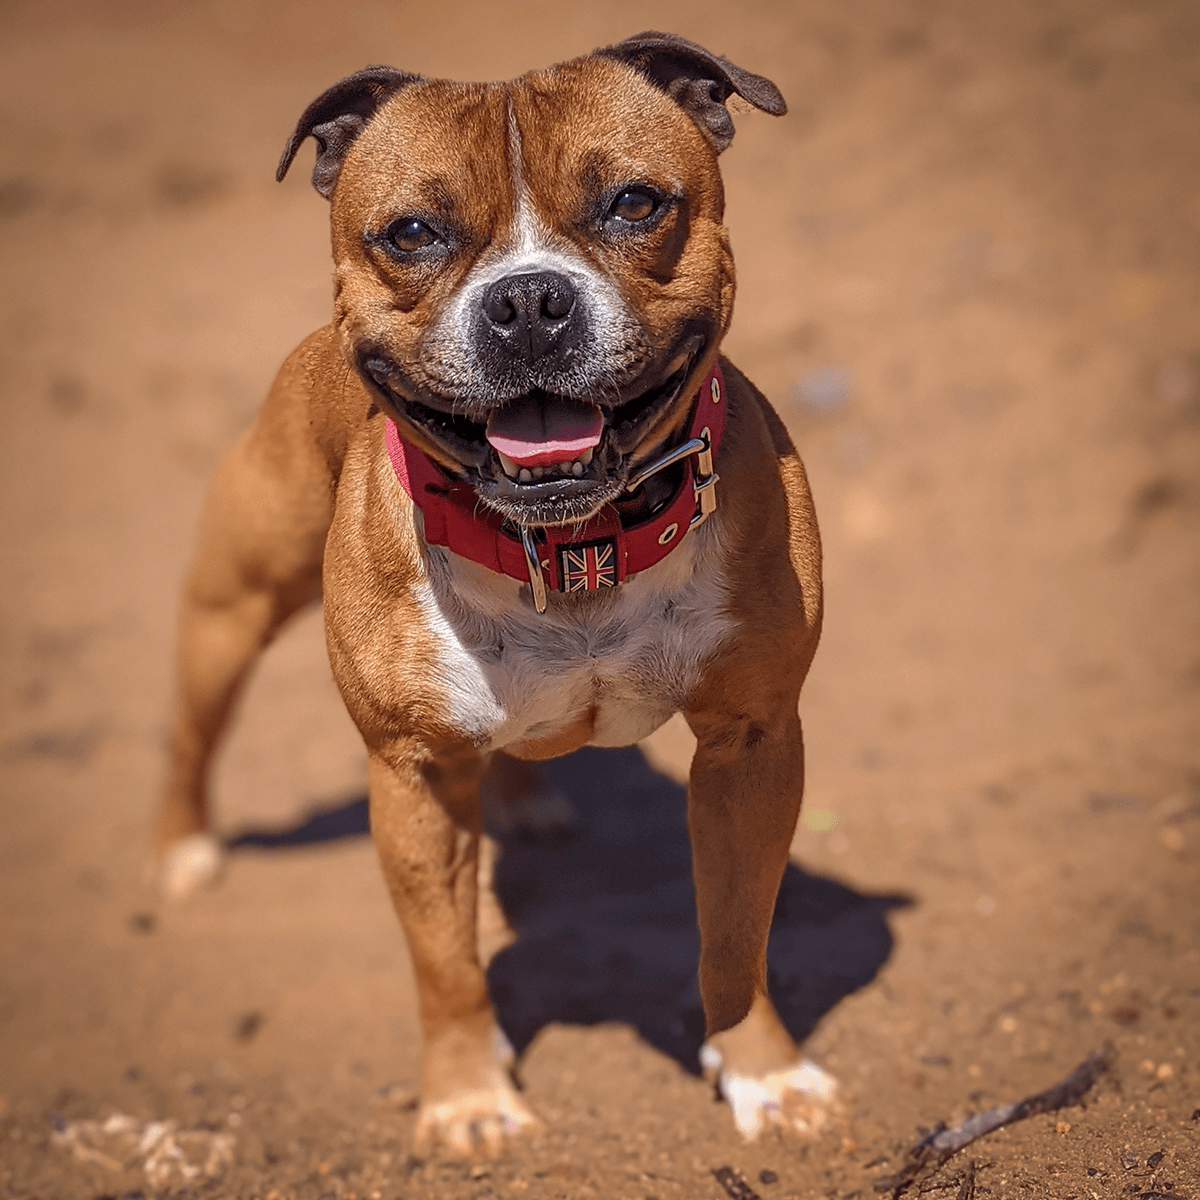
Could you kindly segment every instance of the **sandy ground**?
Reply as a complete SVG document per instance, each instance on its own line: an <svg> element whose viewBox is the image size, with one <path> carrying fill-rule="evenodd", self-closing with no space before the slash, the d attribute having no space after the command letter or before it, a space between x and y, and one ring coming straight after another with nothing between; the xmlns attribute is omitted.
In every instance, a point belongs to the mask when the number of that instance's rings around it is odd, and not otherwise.
<svg viewBox="0 0 1200 1200"><path fill-rule="evenodd" d="M1043 1089L1108 1042L1115 1062L1082 1106L1032 1118L970 1146L932 1179L933 1193L981 1197L1200 1197L1200 104L1200 10L1187 0L957 5L937 0L549 5L442 4L10 0L0 13L2 510L0 949L0 1194L14 1197L481 1198L867 1197L924 1128ZM206 481L286 352L330 310L326 209L299 169L280 187L272 167L297 114L326 84L371 61L460 78L505 78L651 26L679 31L778 81L793 109L783 121L745 112L724 162L741 297L727 351L776 401L808 461L827 544L827 635L803 701L812 777L771 945L773 985L788 1022L843 1084L844 1110L819 1140L741 1143L695 1067L699 1025L682 788L689 738L672 723L641 748L574 755L550 771L578 808L583 836L563 848L506 846L498 883L520 937L492 968L499 1011L522 1053L520 1076L546 1133L490 1164L411 1158L417 1051L410 968L364 832L362 752L331 684L316 613L291 627L255 677L217 777L219 827L234 847L224 885L188 906L164 909L140 881L163 738L174 603Z"/></svg>

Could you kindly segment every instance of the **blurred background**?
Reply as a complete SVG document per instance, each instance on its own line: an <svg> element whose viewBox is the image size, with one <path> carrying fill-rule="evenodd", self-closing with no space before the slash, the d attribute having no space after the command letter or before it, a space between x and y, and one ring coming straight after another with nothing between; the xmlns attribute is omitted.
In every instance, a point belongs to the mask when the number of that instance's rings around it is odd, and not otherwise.
<svg viewBox="0 0 1200 1200"><path fill-rule="evenodd" d="M221 889L183 909L164 910L140 882L169 698L173 611L207 481L290 349L330 315L327 204L309 187L310 148L281 186L273 167L299 113L328 84L370 62L460 79L507 78L653 27L680 33L777 82L791 108L781 120L740 107L724 169L740 299L726 351L773 399L807 461L826 545L826 637L802 701L810 763L806 814L795 845L797 906L777 942L776 979L796 993L796 1027L850 1088L846 1122L818 1150L741 1149L686 1056L697 1016L687 974L654 976L654 932L669 913L689 954L686 854L648 855L645 870L670 874L675 899L659 902L646 882L600 878L563 927L538 879L570 880L562 859L510 855L509 901L549 938L589 944L523 1009L521 957L498 965L526 1054L530 1101L553 1125L536 1152L491 1176L492 1194L718 1195L713 1154L800 1187L855 1191L916 1124L1048 1085L1106 1038L1120 1047L1125 1099L1089 1110L1090 1150L1045 1126L1016 1135L992 1177L996 1195L1061 1163L1061 1187L1121 1146L1183 1162L1187 1099L1198 1087L1200 699L1200 10L1189 0L1066 0L985 6L937 0L769 0L576 6L226 0L8 0L0 10L0 457L0 923L0 1183L65 1196L145 1183L145 1163L61 1132L116 1113L225 1130L233 1140L230 1194L368 1194L402 1180L410 1195L458 1194L472 1178L403 1164L418 1062L408 964L361 823L362 751L328 674L318 613L299 619L256 675L216 778L218 826L239 848ZM569 796L644 796L616 825L639 846L678 841L690 735L674 722L638 751L562 763L553 778ZM641 985L663 1018L651 1031L633 998ZM583 815L583 857L609 835ZM659 798L668 826L635 826Z"/></svg>

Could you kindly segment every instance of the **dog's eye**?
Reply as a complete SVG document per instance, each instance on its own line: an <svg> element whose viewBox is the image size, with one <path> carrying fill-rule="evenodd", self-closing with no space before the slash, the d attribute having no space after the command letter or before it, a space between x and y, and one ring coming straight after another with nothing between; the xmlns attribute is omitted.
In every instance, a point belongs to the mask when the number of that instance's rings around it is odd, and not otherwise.
<svg viewBox="0 0 1200 1200"><path fill-rule="evenodd" d="M425 223L415 218L403 218L392 225L387 232L387 236L397 249L407 252L412 252L425 248L438 240L437 234Z"/></svg>
<svg viewBox="0 0 1200 1200"><path fill-rule="evenodd" d="M631 224L641 222L653 214L658 207L659 201L655 196L644 190L631 188L622 192L613 203L610 210L610 215Z"/></svg>

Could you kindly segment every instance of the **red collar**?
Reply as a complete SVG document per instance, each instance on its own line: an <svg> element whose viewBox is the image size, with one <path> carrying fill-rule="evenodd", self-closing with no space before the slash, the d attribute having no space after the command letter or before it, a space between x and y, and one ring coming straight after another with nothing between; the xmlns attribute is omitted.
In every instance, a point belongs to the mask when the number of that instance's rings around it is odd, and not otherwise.
<svg viewBox="0 0 1200 1200"><path fill-rule="evenodd" d="M393 421L385 420L387 451L399 482L423 514L425 538L429 544L444 546L460 556L531 585L536 609L544 612L546 589L571 592L612 587L662 560L681 543L689 528L697 526L716 509L714 457L720 442L725 419L725 387L719 364L715 362L699 388L689 424L687 442L649 462L629 483L631 492L650 476L682 460L684 464L683 481L672 499L655 516L627 526L611 503L583 524L518 531L492 509L482 508L472 487L447 475L432 459L401 437Z"/></svg>

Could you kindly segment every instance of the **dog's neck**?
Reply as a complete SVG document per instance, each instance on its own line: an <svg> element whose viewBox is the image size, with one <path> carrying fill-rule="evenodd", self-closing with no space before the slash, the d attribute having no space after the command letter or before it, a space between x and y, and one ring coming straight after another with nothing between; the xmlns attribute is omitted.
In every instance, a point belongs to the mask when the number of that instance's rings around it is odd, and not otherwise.
<svg viewBox="0 0 1200 1200"><path fill-rule="evenodd" d="M386 420L386 446L398 480L423 514L426 540L499 573L530 583L536 609L545 611L547 591L574 592L616 587L625 579L656 564L681 544L689 529L701 524L716 508L714 459L725 424L725 386L719 363L715 361L695 395L684 443L655 457L635 474L624 496L581 524L518 530L509 526L498 513L482 507L470 485L450 478L430 457L402 437L392 420ZM632 494L656 484L661 474L677 468L680 482L667 492L669 498L648 516Z"/></svg>

